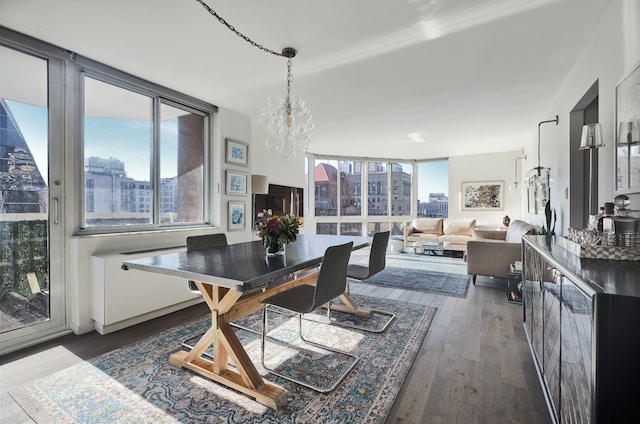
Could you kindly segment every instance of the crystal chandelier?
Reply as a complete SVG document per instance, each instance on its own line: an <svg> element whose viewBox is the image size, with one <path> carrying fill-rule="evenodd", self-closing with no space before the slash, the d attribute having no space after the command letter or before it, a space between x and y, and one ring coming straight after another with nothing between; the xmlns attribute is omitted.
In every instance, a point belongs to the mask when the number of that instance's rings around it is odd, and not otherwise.
<svg viewBox="0 0 640 424"><path fill-rule="evenodd" d="M297 153L306 151L309 146L310 138L308 134L314 127L310 112L303 99L291 94L291 84L293 77L291 73L292 59L297 53L295 49L290 47L284 48L281 53L271 50L256 42L237 30L202 0L194 0L197 2L223 25L253 46L267 53L287 58L287 90L286 97L268 98L267 104L259 117L259 122L267 127L269 134L265 143L268 149L278 154L285 160L292 160Z"/></svg>
<svg viewBox="0 0 640 424"><path fill-rule="evenodd" d="M269 96L267 103L259 117L259 123L267 127L269 134L266 140L266 145L269 150L278 154L285 160L292 160L297 153L306 151L310 143L309 133L314 127L314 122L304 100L297 96L291 94L291 84L293 77L291 73L292 59L296 53L295 49L289 47L282 50L282 56L287 57L287 89L285 97L277 97Z"/></svg>

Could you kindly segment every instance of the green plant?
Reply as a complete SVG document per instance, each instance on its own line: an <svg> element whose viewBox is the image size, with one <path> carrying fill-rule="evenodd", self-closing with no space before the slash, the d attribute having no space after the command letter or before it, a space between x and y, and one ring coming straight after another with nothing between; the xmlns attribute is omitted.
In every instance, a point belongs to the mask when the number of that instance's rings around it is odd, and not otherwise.
<svg viewBox="0 0 640 424"><path fill-rule="evenodd" d="M299 230L300 223L294 215L288 214L284 214L280 216L272 214L272 209L264 210L257 215L258 219L256 223L258 234L262 239L265 247L275 244L284 244L296 241Z"/></svg>
<svg viewBox="0 0 640 424"><path fill-rule="evenodd" d="M552 211L550 204L550 201L547 201L545 207L545 212L546 226L543 226L540 232L541 235L555 235L555 229L556 221L557 217L555 207Z"/></svg>

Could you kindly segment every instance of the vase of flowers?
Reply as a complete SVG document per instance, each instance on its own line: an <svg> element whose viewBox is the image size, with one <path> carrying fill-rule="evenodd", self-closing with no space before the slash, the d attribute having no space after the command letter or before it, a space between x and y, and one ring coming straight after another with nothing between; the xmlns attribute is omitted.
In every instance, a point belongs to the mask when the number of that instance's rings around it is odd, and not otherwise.
<svg viewBox="0 0 640 424"><path fill-rule="evenodd" d="M271 209L265 210L257 214L256 226L258 234L261 238L266 251L267 256L276 256L285 254L285 248L286 244L296 241L299 230L300 223L294 215L288 214L284 214L280 216L273 214Z"/></svg>

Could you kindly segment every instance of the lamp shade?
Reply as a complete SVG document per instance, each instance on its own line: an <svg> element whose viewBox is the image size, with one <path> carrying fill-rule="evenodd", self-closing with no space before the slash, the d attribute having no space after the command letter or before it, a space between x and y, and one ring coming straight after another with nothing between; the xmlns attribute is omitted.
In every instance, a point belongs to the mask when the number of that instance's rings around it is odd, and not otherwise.
<svg viewBox="0 0 640 424"><path fill-rule="evenodd" d="M602 147L604 146L602 135L601 127L599 123L589 124L583 126L580 146L579 149L584 150Z"/></svg>
<svg viewBox="0 0 640 424"><path fill-rule="evenodd" d="M261 175L255 175L255 174L251 176L252 192L254 194L268 194L268 181L267 176Z"/></svg>
<svg viewBox="0 0 640 424"><path fill-rule="evenodd" d="M637 119L629 121L624 121L620 122L619 126L618 139L618 145L632 144L636 144L640 143L640 119Z"/></svg>

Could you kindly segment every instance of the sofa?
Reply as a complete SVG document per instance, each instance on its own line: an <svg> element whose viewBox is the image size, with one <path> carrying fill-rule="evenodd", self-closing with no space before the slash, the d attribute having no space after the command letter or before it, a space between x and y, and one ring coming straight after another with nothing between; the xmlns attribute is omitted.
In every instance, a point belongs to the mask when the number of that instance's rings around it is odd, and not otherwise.
<svg viewBox="0 0 640 424"><path fill-rule="evenodd" d="M507 278L509 265L517 261L522 261L522 236L535 233L535 228L526 222L519 220L513 220L506 231L498 230L485 230L475 229L473 233L473 239L467 242L466 262L467 264L467 274L472 275L473 282L475 285L477 275L503 278Z"/></svg>
<svg viewBox="0 0 640 424"><path fill-rule="evenodd" d="M468 241L472 239L473 231L476 224L476 219L432 218L417 218L412 220L411 224L404 228L404 243L405 247L415 245L424 242L442 242L444 250L450 250L464 252Z"/></svg>

